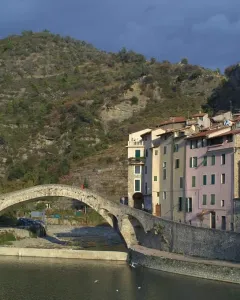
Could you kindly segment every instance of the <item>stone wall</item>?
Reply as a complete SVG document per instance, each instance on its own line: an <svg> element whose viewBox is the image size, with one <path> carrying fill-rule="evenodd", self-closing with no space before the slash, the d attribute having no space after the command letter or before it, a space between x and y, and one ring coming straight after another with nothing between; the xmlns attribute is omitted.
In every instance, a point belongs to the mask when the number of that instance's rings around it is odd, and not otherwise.
<svg viewBox="0 0 240 300"><path fill-rule="evenodd" d="M119 230L126 242L128 247L136 243L136 237L139 242L146 247L192 256L196 256L204 258L226 260L240 262L240 233L230 232L197 227L192 226L163 219L152 215L141 210L135 209L128 206L115 203L105 199L95 194L90 191L64 185L42 185L0 196L0 213L12 205L25 202L34 199L45 197L57 197L61 196L79 200L84 202L101 214L116 230Z"/></svg>
<svg viewBox="0 0 240 300"><path fill-rule="evenodd" d="M145 267L166 272L202 278L208 279L228 282L240 284L240 267L230 266L234 264L228 264L224 265L220 263L218 264L216 263L203 261L195 259L183 260L167 257L153 256L145 255L137 251L131 251L129 255L129 259L130 261Z"/></svg>
<svg viewBox="0 0 240 300"><path fill-rule="evenodd" d="M11 233L17 238L27 238L31 237L31 235L30 231L26 230L26 229L10 228L0 228L0 234L3 233L7 233L5 232Z"/></svg>
<svg viewBox="0 0 240 300"><path fill-rule="evenodd" d="M240 235L239 233L216 230L205 228L196 227L158 218L152 216L152 221L150 217L146 221L151 228L146 234L143 229L140 227L135 228L136 235L140 245L150 248L186 255L212 259L216 259L240 262Z"/></svg>
<svg viewBox="0 0 240 300"><path fill-rule="evenodd" d="M77 259L100 260L127 261L127 253L123 252L111 251L94 251L86 250L52 249L46 249L24 248L16 248L4 247L0 247L0 256L10 256L29 257L33 257L56 258L60 258Z"/></svg>

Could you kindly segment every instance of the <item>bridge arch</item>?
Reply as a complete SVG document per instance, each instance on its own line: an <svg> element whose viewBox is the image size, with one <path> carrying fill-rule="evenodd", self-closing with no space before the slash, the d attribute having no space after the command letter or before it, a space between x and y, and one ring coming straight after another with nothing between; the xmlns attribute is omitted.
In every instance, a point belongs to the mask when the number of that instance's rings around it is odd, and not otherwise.
<svg viewBox="0 0 240 300"><path fill-rule="evenodd" d="M123 208L120 204L107 200L96 194L86 189L82 189L66 185L56 184L46 184L32 187L6 194L0 195L0 215L7 209L17 204L24 203L46 197L65 197L75 199L83 202L99 213L121 236L124 240L127 246L129 247L133 244L136 244L137 242L136 236L133 235L134 230L130 221L128 222L126 221L128 217L124 215L125 213Z"/></svg>

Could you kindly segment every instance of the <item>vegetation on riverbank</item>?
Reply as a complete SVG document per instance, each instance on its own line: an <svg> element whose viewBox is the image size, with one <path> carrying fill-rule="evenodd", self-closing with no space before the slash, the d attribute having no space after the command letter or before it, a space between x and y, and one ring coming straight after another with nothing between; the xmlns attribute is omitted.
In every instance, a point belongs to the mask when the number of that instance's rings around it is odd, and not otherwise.
<svg viewBox="0 0 240 300"><path fill-rule="evenodd" d="M10 232L0 232L0 245L11 245L12 243L12 242L17 240L14 234Z"/></svg>

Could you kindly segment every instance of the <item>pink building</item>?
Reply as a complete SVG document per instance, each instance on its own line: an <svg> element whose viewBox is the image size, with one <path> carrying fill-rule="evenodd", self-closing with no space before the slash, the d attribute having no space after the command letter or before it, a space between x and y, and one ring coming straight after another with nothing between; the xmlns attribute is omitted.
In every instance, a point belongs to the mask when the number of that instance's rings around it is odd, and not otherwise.
<svg viewBox="0 0 240 300"><path fill-rule="evenodd" d="M240 130L232 130L228 126L224 128L202 131L187 138L186 149L186 176L185 187L186 211L185 220L193 225L220 229L225 230L232 230L234 221L233 216L233 198L235 197L234 180L235 176L234 172L239 172L234 169L235 162L237 163L235 155L235 137L240 135Z"/></svg>

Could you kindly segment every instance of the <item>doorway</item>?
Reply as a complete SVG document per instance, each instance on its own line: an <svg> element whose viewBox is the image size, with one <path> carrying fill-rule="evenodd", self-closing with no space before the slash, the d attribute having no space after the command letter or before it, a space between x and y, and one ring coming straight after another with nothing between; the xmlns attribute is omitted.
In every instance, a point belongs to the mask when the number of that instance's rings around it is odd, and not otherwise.
<svg viewBox="0 0 240 300"><path fill-rule="evenodd" d="M216 213L215 212L211 212L210 215L210 228L215 229L216 227Z"/></svg>
<svg viewBox="0 0 240 300"><path fill-rule="evenodd" d="M222 220L221 227L222 230L226 230L226 216L222 216Z"/></svg>

